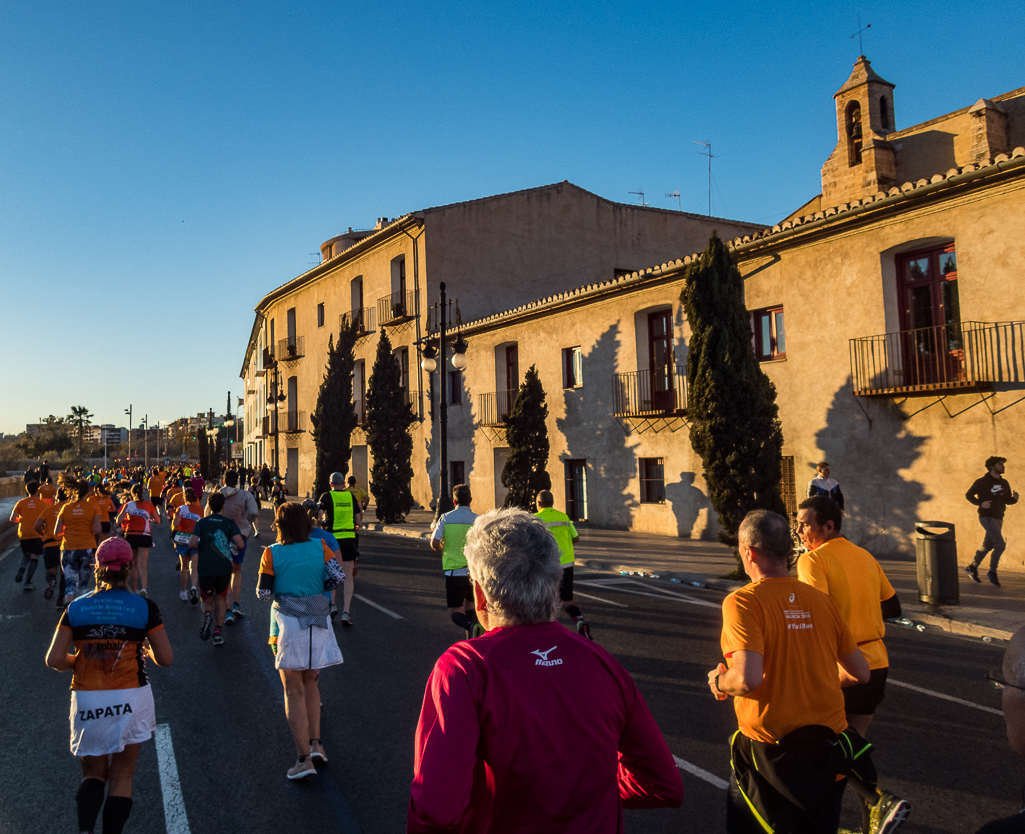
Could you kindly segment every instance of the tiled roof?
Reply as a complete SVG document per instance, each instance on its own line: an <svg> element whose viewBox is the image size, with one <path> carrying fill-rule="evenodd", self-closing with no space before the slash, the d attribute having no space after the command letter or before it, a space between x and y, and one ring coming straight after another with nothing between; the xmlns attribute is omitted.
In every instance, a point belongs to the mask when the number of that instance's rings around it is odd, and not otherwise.
<svg viewBox="0 0 1025 834"><path fill-rule="evenodd" d="M771 244L773 240L801 227L829 219L841 219L845 216L863 212L868 207L897 199L911 199L927 190L936 190L937 186L952 185L964 178L987 173L987 169L999 170L1002 164L1016 159L1016 166L1025 167L1025 147L1017 147L1009 154L999 154L994 159L950 169L944 174L937 174L928 180L922 179L914 183L909 182L864 199L829 207L815 213L784 221L763 232L735 238L726 244L732 251L742 251L751 246L763 243ZM671 273L699 258L701 253L694 253L685 257L605 281L587 285L547 297L464 324L464 329L487 328L508 319L514 319L529 313L571 302L578 299L599 295L659 277L666 273Z"/></svg>

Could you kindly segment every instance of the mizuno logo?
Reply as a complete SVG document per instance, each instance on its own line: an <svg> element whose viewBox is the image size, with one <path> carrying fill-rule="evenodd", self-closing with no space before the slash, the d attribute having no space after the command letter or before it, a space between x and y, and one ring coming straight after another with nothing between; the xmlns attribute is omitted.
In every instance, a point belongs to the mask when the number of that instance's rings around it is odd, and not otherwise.
<svg viewBox="0 0 1025 834"><path fill-rule="evenodd" d="M535 661L535 665L549 666L560 665L564 662L560 659L549 660L548 655L558 647L554 646L545 651L535 650L530 653L537 655L539 659Z"/></svg>

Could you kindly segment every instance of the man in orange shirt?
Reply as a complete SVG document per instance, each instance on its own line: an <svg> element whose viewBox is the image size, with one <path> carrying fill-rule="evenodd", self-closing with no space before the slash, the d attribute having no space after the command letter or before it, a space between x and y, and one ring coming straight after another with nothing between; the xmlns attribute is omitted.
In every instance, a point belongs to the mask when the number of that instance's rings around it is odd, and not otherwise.
<svg viewBox="0 0 1025 834"><path fill-rule="evenodd" d="M41 500L48 506L53 504L57 489L54 485L52 477L47 476L45 482L40 485L37 493Z"/></svg>
<svg viewBox="0 0 1025 834"><path fill-rule="evenodd" d="M42 538L35 528L36 520L47 506L37 494L39 482L31 479L25 486L27 497L18 501L13 510L9 520L18 523L18 532L22 553L22 562L16 574L15 581L20 584L25 579L23 587L24 591L31 591L35 589L31 581L37 566L39 557L43 555Z"/></svg>
<svg viewBox="0 0 1025 834"><path fill-rule="evenodd" d="M817 834L836 834L847 771L870 765L863 740L848 729L837 663L852 683L869 681L869 667L834 603L826 595L790 576L787 561L792 549L789 525L781 515L757 509L746 516L739 529L739 552L751 583L730 594L723 603L722 651L729 665L721 663L707 675L710 689L719 701L733 696L739 729L731 741L732 773L728 794L726 830L731 834L759 834L775 830Z"/></svg>
<svg viewBox="0 0 1025 834"><path fill-rule="evenodd" d="M857 546L840 534L844 515L839 506L826 495L817 495L800 502L797 515L798 533L808 551L800 557L797 567L800 580L829 595L836 604L869 666L871 679L866 683L844 688L845 712L848 723L860 734L866 734L876 709L883 699L888 671L888 656L883 640L885 633L884 619L901 617L901 603L879 564L869 552ZM852 778L852 786L862 799L863 834L886 828L891 818L905 819L910 809L909 803L885 791L879 793L878 802L874 790Z"/></svg>

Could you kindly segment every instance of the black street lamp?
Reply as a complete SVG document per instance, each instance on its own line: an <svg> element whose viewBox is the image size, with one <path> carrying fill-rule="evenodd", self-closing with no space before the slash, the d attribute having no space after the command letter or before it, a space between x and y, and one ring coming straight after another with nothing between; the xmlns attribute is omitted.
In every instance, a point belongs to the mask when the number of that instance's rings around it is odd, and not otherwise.
<svg viewBox="0 0 1025 834"><path fill-rule="evenodd" d="M277 361L273 360L271 367L273 374L270 392L267 399L269 412L273 406L274 444L274 474L280 476L279 461L279 436L278 413L278 404L288 399L281 388L280 379L280 373Z"/></svg>
<svg viewBox="0 0 1025 834"><path fill-rule="evenodd" d="M448 432L447 409L448 401L445 374L447 343L446 333L448 308L451 303L446 299L446 282L440 282L440 301L437 306L439 326L439 347L435 348L433 344L429 342L422 352L421 368L429 374L438 369L439 407L439 441L440 475L439 493L436 505L435 522L444 514L454 508L448 482ZM453 346L452 366L461 371L467 366L465 354L467 344L459 333ZM431 401L433 417L433 396Z"/></svg>

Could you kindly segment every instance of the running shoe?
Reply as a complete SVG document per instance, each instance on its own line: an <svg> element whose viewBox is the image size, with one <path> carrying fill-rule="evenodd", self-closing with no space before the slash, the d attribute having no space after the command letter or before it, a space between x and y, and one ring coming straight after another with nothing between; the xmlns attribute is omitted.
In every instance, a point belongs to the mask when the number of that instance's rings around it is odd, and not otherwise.
<svg viewBox="0 0 1025 834"><path fill-rule="evenodd" d="M341 621L344 626L348 627L352 626L353 623L348 611L343 611L341 615Z"/></svg>
<svg viewBox="0 0 1025 834"><path fill-rule="evenodd" d="M1001 584L998 579L996 571L992 570L987 572L987 577L990 583L997 587L1001 587Z"/></svg>
<svg viewBox="0 0 1025 834"><path fill-rule="evenodd" d="M26 581L23 586L23 591L31 591L35 590L35 586L30 581Z"/></svg>
<svg viewBox="0 0 1025 834"><path fill-rule="evenodd" d="M192 586L189 592L190 604L194 605L198 604L199 600L199 594L197 588L194 586Z"/></svg>
<svg viewBox="0 0 1025 834"><path fill-rule="evenodd" d="M879 791L879 798L875 806L870 809L870 834L890 834L898 828L907 818L911 809L910 803L886 791Z"/></svg>
<svg viewBox="0 0 1025 834"><path fill-rule="evenodd" d="M310 759L326 764L328 762L328 758L320 741L311 741L310 746Z"/></svg>
<svg viewBox="0 0 1025 834"><path fill-rule="evenodd" d="M20 567L17 572L15 578L15 583L21 583L25 572L25 567Z"/></svg>
<svg viewBox="0 0 1025 834"><path fill-rule="evenodd" d="M304 762L297 760L296 764L288 770L286 775L289 780L298 780L309 776L316 775L316 769L311 757L306 757Z"/></svg>
<svg viewBox="0 0 1025 834"><path fill-rule="evenodd" d="M208 611L204 613L203 622L199 634L201 640L207 640L210 636L213 623L213 613Z"/></svg>
<svg viewBox="0 0 1025 834"><path fill-rule="evenodd" d="M331 603L330 608L330 616L332 620L336 618L339 612L336 604Z"/></svg>
<svg viewBox="0 0 1025 834"><path fill-rule="evenodd" d="M577 622L576 629L579 634L590 640L594 639L591 633L590 626L582 620Z"/></svg>
<svg viewBox="0 0 1025 834"><path fill-rule="evenodd" d="M138 591L138 595L144 598L148 598L148 594L146 588L140 588Z"/></svg>
<svg viewBox="0 0 1025 834"><path fill-rule="evenodd" d="M52 598L55 592L56 582L57 582L56 578L52 577L48 579L48 583L47 587L44 592L44 599L48 600Z"/></svg>
<svg viewBox="0 0 1025 834"><path fill-rule="evenodd" d="M978 567L973 563L964 568L965 572L976 582L981 582L978 573Z"/></svg>
<svg viewBox="0 0 1025 834"><path fill-rule="evenodd" d="M184 602L188 601L188 593L186 590L182 590L179 595L181 601Z"/></svg>
<svg viewBox="0 0 1025 834"><path fill-rule="evenodd" d="M221 646L225 643L220 629L218 628L213 632L212 639L212 644L215 646Z"/></svg>
<svg viewBox="0 0 1025 834"><path fill-rule="evenodd" d="M226 612L224 622L226 624L234 624L234 616L232 610L228 609Z"/></svg>
<svg viewBox="0 0 1025 834"><path fill-rule="evenodd" d="M235 618L242 618L246 615L241 611L239 603L233 603L232 608L232 613Z"/></svg>

